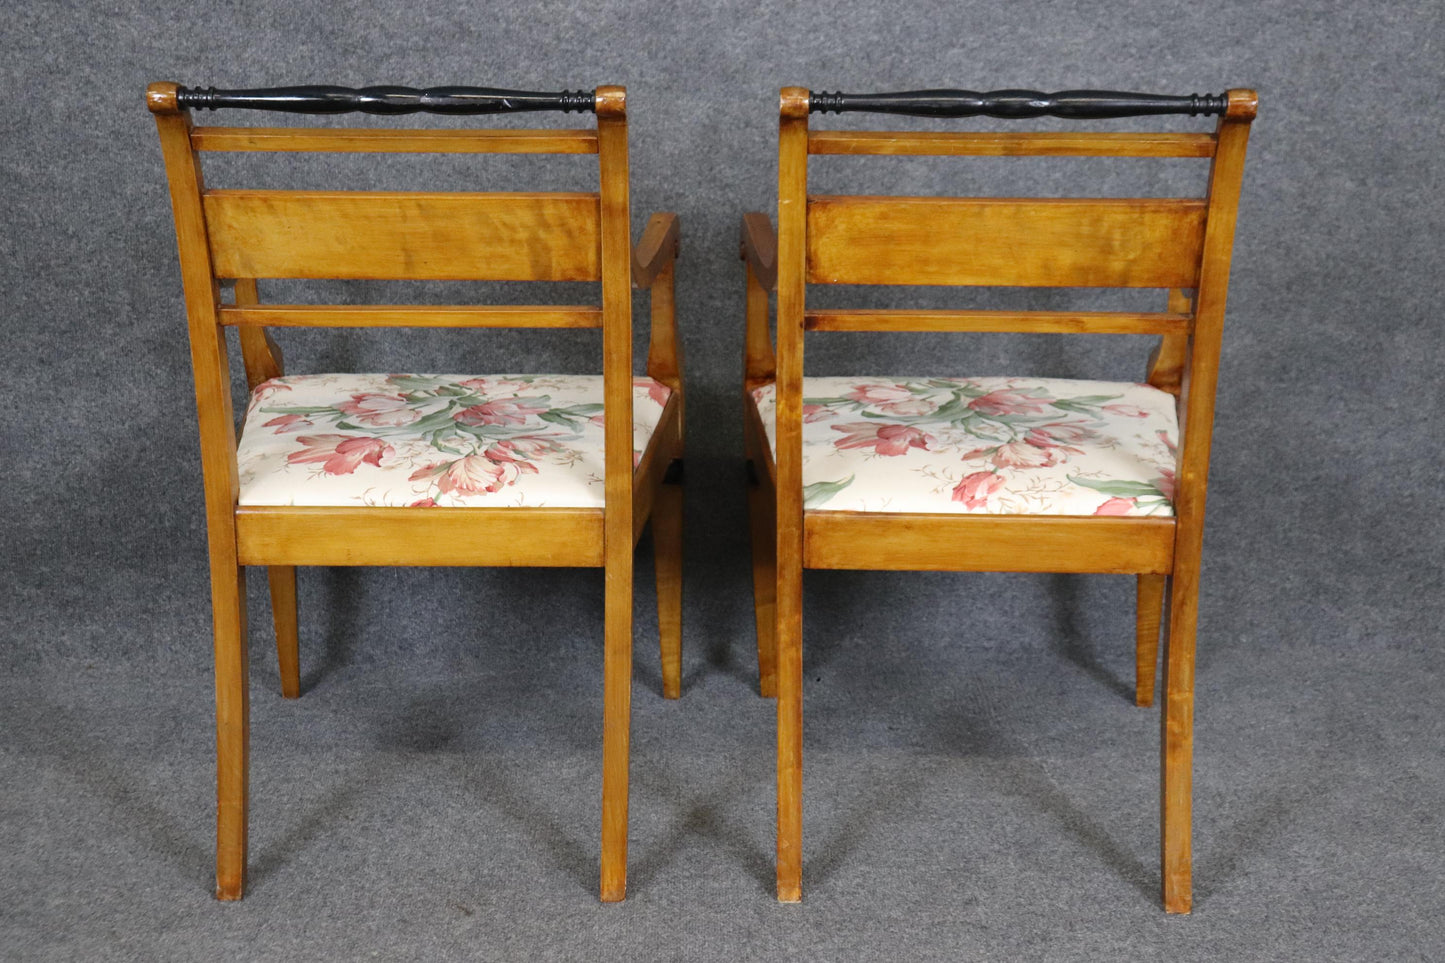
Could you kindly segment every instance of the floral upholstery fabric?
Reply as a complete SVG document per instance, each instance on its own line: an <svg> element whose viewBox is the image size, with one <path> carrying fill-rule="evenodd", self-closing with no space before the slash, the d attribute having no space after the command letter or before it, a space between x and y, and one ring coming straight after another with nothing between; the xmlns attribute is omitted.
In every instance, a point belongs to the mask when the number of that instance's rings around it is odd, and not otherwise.
<svg viewBox="0 0 1445 963"><path fill-rule="evenodd" d="M958 378L829 377L804 379L803 478L806 509L886 512L1076 515L1172 515L1177 431L1174 396L1149 386L1129 383L1027 378ZM776 451L774 386L766 385L752 392L770 443Z"/></svg>
<svg viewBox="0 0 1445 963"><path fill-rule="evenodd" d="M241 506L602 507L604 492L603 380L601 376L538 375L320 374L276 378L259 385L252 394L238 448ZM634 465L647 446L671 390L648 377L634 380Z"/></svg>

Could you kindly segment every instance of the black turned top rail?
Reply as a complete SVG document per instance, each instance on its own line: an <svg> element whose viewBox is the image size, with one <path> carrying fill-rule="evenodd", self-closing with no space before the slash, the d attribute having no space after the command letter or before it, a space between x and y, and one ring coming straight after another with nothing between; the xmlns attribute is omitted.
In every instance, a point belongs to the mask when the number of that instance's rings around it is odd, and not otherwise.
<svg viewBox="0 0 1445 963"><path fill-rule="evenodd" d="M960 117L983 116L1010 119L1050 116L1073 119L1097 119L1166 114L1223 115L1229 106L1227 94L1178 96L1108 91L1074 90L1051 93L1032 90L1012 89L983 92L952 89L933 89L902 92L855 94L836 92L809 92L809 112L867 112L936 117Z"/></svg>
<svg viewBox="0 0 1445 963"><path fill-rule="evenodd" d="M553 92L523 91L481 87L447 86L421 89L401 86L374 86L355 88L336 86L309 85L253 89L177 88L176 101L180 108L211 109L232 108L314 114L336 114L356 112L390 115L417 113L469 115L540 111L595 112L595 92L582 90Z"/></svg>

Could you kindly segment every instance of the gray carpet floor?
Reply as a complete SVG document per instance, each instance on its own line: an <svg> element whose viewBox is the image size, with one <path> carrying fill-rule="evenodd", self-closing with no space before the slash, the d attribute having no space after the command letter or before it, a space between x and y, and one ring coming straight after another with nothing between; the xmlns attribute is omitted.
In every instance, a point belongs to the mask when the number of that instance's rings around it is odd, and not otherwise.
<svg viewBox="0 0 1445 963"><path fill-rule="evenodd" d="M1399 637L1340 647L1304 625L1237 634L1208 633L1201 646L1196 783L1196 909L1190 918L1166 917L1157 899L1157 711L1131 705L1130 580L1113 577L814 575L808 581L805 902L780 906L771 897L772 705L755 695L751 643L737 605L692 604L682 700L661 699L648 591L639 591L629 899L620 906L596 902L601 637L572 623L600 613L599 577L564 571L551 585L573 601L488 616L500 593L525 591L525 577L445 572L303 571L303 606L354 598L346 618L309 618L300 701L280 699L263 598L254 598L251 887L240 904L211 900L212 804L209 678L203 666L75 663L64 672L17 673L0 682L6 722L0 736L1 957L26 960L375 959L940 960L1433 960L1445 955L1441 733L1438 661L1422 641ZM427 599L437 618L402 617L366 600ZM697 578L745 591L740 579L704 567ZM1206 626L1230 621L1207 605ZM384 641L414 647L399 659Z"/></svg>
<svg viewBox="0 0 1445 963"><path fill-rule="evenodd" d="M1440 338L1445 3L1057 1L1053 0L710 2L369 0L154 3L11 0L0 16L0 466L0 960L742 960L1437 961L1445 959L1445 655L1445 380L1445 339ZM679 212L683 235L676 301L689 364L684 697L661 700L647 551L638 560L630 889L624 905L598 904L602 577L594 571L302 570L303 698L279 698L263 576L252 576L253 736L250 890L239 904L211 900L214 803L208 588L192 383L171 213L144 85L162 79L191 85L472 84L544 90L627 84L634 234L655 209ZM1021 87L1191 93L1254 85L1261 94L1242 195L1216 421L1199 627L1194 915L1167 918L1157 898L1158 712L1132 706L1133 580L1122 577L811 573L807 576L804 903L780 907L772 897L773 706L756 696L738 400L743 308L738 215L775 209L778 87L852 91ZM1140 378L1153 339L834 334L809 338L808 373ZM809 183L819 193L1176 196L1202 188L1201 163L818 158ZM598 371L596 332L286 332L279 332L289 371ZM592 158L222 157L206 168L211 186L474 190L592 190ZM262 284L267 300L583 302L592 291L300 285ZM1076 293L868 289L817 293L824 306L1086 309ZM1207 121L1109 123L1109 129L1207 129ZM201 123L281 123L270 117L205 115ZM646 301L637 299L637 354L646 350ZM861 127L869 118L827 116L820 126Z"/></svg>

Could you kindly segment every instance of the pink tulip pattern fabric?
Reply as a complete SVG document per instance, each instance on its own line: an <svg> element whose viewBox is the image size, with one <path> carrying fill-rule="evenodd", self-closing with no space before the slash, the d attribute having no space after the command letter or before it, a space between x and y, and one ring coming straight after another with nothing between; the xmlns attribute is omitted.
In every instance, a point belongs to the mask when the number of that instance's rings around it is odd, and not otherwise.
<svg viewBox="0 0 1445 963"><path fill-rule="evenodd" d="M241 505L439 507L602 507L604 490L603 378L599 375L322 374L282 377L265 382L253 391L238 449ZM659 420L671 390L648 377L633 381L634 465L640 459Z"/></svg>
<svg viewBox="0 0 1445 963"><path fill-rule="evenodd" d="M1143 384L1036 378L948 378L828 377L804 379L803 472L805 507L828 511L1136 516L1173 514L1177 422L1174 396ZM769 384L752 392L771 444L775 447L775 388Z"/></svg>

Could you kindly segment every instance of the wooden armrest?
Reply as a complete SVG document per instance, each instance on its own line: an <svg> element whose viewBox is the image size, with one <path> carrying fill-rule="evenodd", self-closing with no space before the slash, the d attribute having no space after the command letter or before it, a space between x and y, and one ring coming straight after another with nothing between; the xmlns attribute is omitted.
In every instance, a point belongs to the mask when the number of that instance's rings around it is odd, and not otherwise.
<svg viewBox="0 0 1445 963"><path fill-rule="evenodd" d="M773 346L769 331L769 291L777 286L777 238L768 215L751 212L743 215L741 229L740 256L747 265L747 288L744 369L745 384L749 389L774 380L776 366Z"/></svg>
<svg viewBox="0 0 1445 963"><path fill-rule="evenodd" d="M682 386L683 354L676 323L673 263L678 255L680 234L679 219L675 213L661 212L652 215L633 253L632 270L634 287L648 289L651 315L647 370L650 376L679 392Z"/></svg>
<svg viewBox="0 0 1445 963"><path fill-rule="evenodd" d="M677 257L679 248L679 219L675 213L661 212L652 215L633 253L632 268L633 286L637 288L649 288L663 268Z"/></svg>
<svg viewBox="0 0 1445 963"><path fill-rule="evenodd" d="M751 212L743 215L741 230L741 244L740 257L748 262L759 282L766 291L776 287L776 264L777 238L769 217L764 213Z"/></svg>

